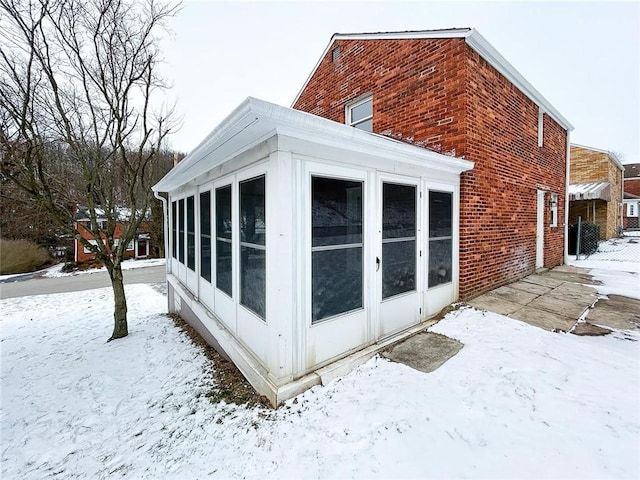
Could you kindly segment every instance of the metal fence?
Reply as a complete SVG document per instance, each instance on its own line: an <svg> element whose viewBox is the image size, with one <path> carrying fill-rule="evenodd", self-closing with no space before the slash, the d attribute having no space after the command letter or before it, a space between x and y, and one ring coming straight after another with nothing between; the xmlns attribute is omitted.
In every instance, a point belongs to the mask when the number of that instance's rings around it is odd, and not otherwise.
<svg viewBox="0 0 640 480"><path fill-rule="evenodd" d="M594 223L582 222L579 216L578 223L569 226L569 247L568 251L569 255L575 255L576 260L590 259L591 260L607 260L640 262L640 231L627 231L620 229L617 237L606 240L601 240L600 226Z"/></svg>

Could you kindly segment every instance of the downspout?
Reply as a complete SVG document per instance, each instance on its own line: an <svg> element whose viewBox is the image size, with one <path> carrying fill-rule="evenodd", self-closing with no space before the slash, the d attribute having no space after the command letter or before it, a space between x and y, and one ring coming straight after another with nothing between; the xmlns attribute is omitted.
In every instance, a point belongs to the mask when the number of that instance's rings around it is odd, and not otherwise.
<svg viewBox="0 0 640 480"><path fill-rule="evenodd" d="M569 208L569 199L570 169L570 130L567 130L566 151L566 162L565 195L564 224L564 264L568 264L569 257L568 252L568 238L569 234L568 230Z"/></svg>

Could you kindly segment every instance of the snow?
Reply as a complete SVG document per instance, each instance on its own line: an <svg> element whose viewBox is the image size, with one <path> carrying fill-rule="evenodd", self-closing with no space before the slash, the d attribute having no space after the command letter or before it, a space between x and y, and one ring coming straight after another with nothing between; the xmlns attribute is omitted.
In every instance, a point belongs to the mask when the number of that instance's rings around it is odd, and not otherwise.
<svg viewBox="0 0 640 480"><path fill-rule="evenodd" d="M452 312L430 330L461 340L465 348L436 371L428 374L376 357L344 377L301 394L276 411L211 402L205 395L211 381L209 361L164 313L167 299L150 285L127 285L130 336L106 344L112 328L112 295L110 289L97 289L86 295L70 293L0 300L1 391L0 422L2 443L0 478L130 478L134 479L261 478L640 478L640 331L617 331L605 337L582 337L548 332L500 315L465 308ZM608 270L607 289L625 284L632 273Z"/></svg>
<svg viewBox="0 0 640 480"><path fill-rule="evenodd" d="M122 270L127 270L143 268L154 266L160 266L165 265L165 258L157 258L155 259L145 259L141 260L135 259L129 259L121 262ZM61 270L64 264L58 264L47 269L43 276L51 278L52 277L71 276L95 273L98 272L106 272L106 267L88 269L67 273L62 273Z"/></svg>

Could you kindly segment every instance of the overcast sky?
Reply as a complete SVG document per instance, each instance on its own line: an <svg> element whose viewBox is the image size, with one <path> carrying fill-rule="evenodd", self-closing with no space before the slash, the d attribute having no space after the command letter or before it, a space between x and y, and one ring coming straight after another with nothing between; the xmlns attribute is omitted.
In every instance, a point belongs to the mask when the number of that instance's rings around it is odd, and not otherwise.
<svg viewBox="0 0 640 480"><path fill-rule="evenodd" d="M571 135L572 142L619 153L623 163L640 162L640 4L636 2L566 2L351 2L186 2L171 23L172 36L163 45L166 62L166 75L172 82L178 113L183 117L181 130L170 138L171 147L188 153L246 97L251 96L289 107L334 33L416 30L461 27L475 27L575 128Z"/></svg>

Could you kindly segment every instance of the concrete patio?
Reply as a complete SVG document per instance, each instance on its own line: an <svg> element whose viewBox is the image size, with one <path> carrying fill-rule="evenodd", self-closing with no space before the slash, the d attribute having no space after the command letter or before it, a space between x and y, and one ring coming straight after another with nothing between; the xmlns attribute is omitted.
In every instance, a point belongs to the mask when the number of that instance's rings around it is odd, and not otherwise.
<svg viewBox="0 0 640 480"><path fill-rule="evenodd" d="M599 284L588 274L586 269L565 265L533 274L513 283L498 288L471 300L466 303L474 308L501 314L546 330L579 335L606 335L613 329L629 330L640 329L640 300L616 295L600 296L593 286ZM457 353L464 346L460 343L441 335L425 331L421 331L401 342L395 344L381 354L385 357L424 372L430 372L438 368Z"/></svg>

